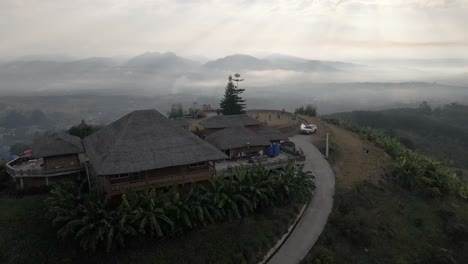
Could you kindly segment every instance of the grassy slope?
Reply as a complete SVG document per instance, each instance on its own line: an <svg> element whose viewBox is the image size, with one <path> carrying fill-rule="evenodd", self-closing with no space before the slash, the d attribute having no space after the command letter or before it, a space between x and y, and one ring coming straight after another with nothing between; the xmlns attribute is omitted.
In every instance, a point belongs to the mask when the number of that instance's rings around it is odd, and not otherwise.
<svg viewBox="0 0 468 264"><path fill-rule="evenodd" d="M453 236L457 224L463 224L468 225L468 203L450 198L432 199L421 194L411 193L385 181L384 173L388 170L390 160L382 151L361 140L354 134L335 127L328 127L339 147L338 151L334 153L334 169L336 173L337 187L334 207L325 230L315 247L310 252L304 263L435 263L453 263L451 262L438 262L438 257L443 258L450 254L458 263L463 263L468 257L468 242ZM360 149L362 145L369 146L373 156L362 155Z"/></svg>
<svg viewBox="0 0 468 264"><path fill-rule="evenodd" d="M19 199L0 197L0 259L0 263L156 263L209 263L256 263L273 245L284 232L295 217L299 207L297 205L274 209L262 215L258 215L241 220L213 225L197 230L174 236L160 242L150 241L132 241L124 250L108 254L95 255L91 256L78 250L76 246L63 244L55 238L55 233L43 213L43 196L31 196Z"/></svg>
<svg viewBox="0 0 468 264"><path fill-rule="evenodd" d="M0 263L30 263L36 260L38 264L46 261L50 248L56 244L52 230L44 217L42 202L45 196L31 196L19 199L0 197L0 249Z"/></svg>

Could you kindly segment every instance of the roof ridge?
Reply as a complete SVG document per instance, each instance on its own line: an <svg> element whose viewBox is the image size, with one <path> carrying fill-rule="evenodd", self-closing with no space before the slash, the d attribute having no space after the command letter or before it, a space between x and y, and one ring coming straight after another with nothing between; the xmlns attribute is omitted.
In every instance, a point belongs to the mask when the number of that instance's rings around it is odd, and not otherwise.
<svg viewBox="0 0 468 264"><path fill-rule="evenodd" d="M72 139L75 139L80 142L82 148L82 142L81 138L78 137L64 132L57 132L57 137L64 141L65 142L70 144L74 146L79 148L80 147L76 146L75 142L72 141Z"/></svg>
<svg viewBox="0 0 468 264"><path fill-rule="evenodd" d="M85 140L86 147L89 148L89 157L99 175L107 175L123 173L134 171L148 170L194 163L209 160L214 160L223 159L227 157L224 153L192 133L182 128L173 121L169 119L156 110L142 110L130 113L101 130L102 134L95 135Z"/></svg>
<svg viewBox="0 0 468 264"><path fill-rule="evenodd" d="M122 141L122 135L125 135L128 129L128 126L130 121L130 117L135 111L128 114L119 120L116 121L116 123L120 121L120 120L125 121L124 127L123 129L119 131L118 135L116 135L116 139L106 153L100 161L101 164L104 163L109 156L109 154L113 152L114 148Z"/></svg>

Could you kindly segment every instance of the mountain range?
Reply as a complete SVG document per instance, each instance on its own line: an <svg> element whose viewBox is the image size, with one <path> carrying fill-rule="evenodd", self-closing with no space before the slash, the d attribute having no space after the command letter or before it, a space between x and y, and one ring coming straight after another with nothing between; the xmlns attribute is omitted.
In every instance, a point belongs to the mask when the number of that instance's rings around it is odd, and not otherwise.
<svg viewBox="0 0 468 264"><path fill-rule="evenodd" d="M171 52L162 53L156 52L147 52L120 63L116 62L112 58L96 57L79 60L71 61L33 60L21 60L5 62L0 65L0 74L11 74L26 73L30 74L49 73L63 74L66 73L75 73L121 71L142 72L159 72L163 73L172 72L182 72L202 70L233 71L252 71L275 70L283 70L307 72L330 72L346 70L356 65L349 63L313 60L284 55L272 55L262 58L258 58L250 55L238 54L228 56L203 63L179 56Z"/></svg>

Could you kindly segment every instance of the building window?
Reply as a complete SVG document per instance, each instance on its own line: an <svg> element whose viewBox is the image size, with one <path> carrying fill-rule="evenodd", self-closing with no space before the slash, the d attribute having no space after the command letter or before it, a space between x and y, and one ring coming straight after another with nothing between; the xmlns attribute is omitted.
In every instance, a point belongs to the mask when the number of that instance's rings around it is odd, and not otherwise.
<svg viewBox="0 0 468 264"><path fill-rule="evenodd" d="M113 183L121 183L129 181L129 175L127 174L118 174L116 175L111 175L110 178L110 182Z"/></svg>
<svg viewBox="0 0 468 264"><path fill-rule="evenodd" d="M117 175L113 175L112 174L111 179L117 179L128 178L129 176L129 174L115 174Z"/></svg>
<svg viewBox="0 0 468 264"><path fill-rule="evenodd" d="M198 163L194 163L189 165L189 169L190 168L204 167L208 164L205 162L200 162Z"/></svg>
<svg viewBox="0 0 468 264"><path fill-rule="evenodd" d="M132 173L131 172L130 177L132 181L141 180L142 178L142 174L139 172L135 172L137 173Z"/></svg>

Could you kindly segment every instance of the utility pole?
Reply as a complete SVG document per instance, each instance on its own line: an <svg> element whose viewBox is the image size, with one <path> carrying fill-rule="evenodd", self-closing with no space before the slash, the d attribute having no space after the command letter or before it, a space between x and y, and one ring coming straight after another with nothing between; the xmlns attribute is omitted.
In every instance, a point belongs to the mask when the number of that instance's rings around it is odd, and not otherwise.
<svg viewBox="0 0 468 264"><path fill-rule="evenodd" d="M327 131L326 138L326 151L325 156L328 160L329 154L329 134Z"/></svg>

